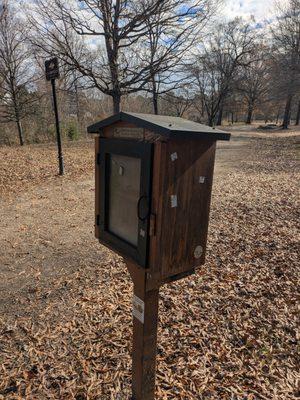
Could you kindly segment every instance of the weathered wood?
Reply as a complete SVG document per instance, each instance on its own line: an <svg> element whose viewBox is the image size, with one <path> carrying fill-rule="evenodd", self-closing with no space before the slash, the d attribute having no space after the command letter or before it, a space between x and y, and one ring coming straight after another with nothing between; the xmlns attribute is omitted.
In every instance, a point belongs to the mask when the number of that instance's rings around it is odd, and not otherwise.
<svg viewBox="0 0 300 400"><path fill-rule="evenodd" d="M98 165L98 157L100 146L100 137L96 135L95 140L95 237L99 239L100 239L100 229L98 224L97 223L97 218L100 214L100 192L101 188L100 187L100 165Z"/></svg>
<svg viewBox="0 0 300 400"><path fill-rule="evenodd" d="M142 282L134 284L134 294L144 302L144 323L143 323L135 317L133 317L133 338L132 361L132 400L154 400L155 396L156 355L157 351L157 333L158 315L159 289L155 289L150 291L146 290L147 283L146 282L147 278Z"/></svg>
<svg viewBox="0 0 300 400"><path fill-rule="evenodd" d="M152 178L152 189L151 212L152 215L155 219L155 230L150 237L149 254L149 274L153 277L155 277L160 280L161 276L159 255L157 251L159 247L162 234L162 224L161 224L163 208L163 197L162 193L164 181L164 175L166 151L166 143L161 142L157 142L154 146L153 171Z"/></svg>
<svg viewBox="0 0 300 400"><path fill-rule="evenodd" d="M132 386L133 400L154 400L155 396L156 355L157 351L157 335L158 313L158 308L159 290L160 282L158 281L143 268L126 258L126 265L131 276L134 286L134 295L144 302L144 323L135 317L133 317L133 336L132 359Z"/></svg>
<svg viewBox="0 0 300 400"><path fill-rule="evenodd" d="M216 142L206 141L185 141L180 139L166 142L156 141L154 145L154 155L152 167L151 221L149 235L149 261L147 271L151 282L159 281L163 283L185 275L187 271L193 272L195 268L203 264L205 260L206 245L212 184ZM100 139L98 136L96 143L96 217L100 214L100 167L97 163L97 155L99 151ZM99 229L96 222L95 235L101 241ZM172 207L171 196L176 196L176 206ZM119 252L123 256L130 257ZM109 130L110 127L104 129Z"/></svg>
<svg viewBox="0 0 300 400"><path fill-rule="evenodd" d="M213 175L216 142L172 140L166 144L166 153L163 162L164 180L160 195L162 204L162 209L159 215L160 235L156 248L155 261L161 272L161 278L163 282L168 278L194 269L205 262L205 256Z"/></svg>

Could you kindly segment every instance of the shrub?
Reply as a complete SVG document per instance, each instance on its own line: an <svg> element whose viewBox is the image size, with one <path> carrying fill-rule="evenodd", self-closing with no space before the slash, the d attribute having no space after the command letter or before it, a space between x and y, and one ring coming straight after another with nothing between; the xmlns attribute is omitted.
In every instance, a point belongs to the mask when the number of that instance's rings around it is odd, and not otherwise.
<svg viewBox="0 0 300 400"><path fill-rule="evenodd" d="M78 140L79 136L79 132L77 124L74 122L70 122L67 127L66 129L67 137L72 141Z"/></svg>

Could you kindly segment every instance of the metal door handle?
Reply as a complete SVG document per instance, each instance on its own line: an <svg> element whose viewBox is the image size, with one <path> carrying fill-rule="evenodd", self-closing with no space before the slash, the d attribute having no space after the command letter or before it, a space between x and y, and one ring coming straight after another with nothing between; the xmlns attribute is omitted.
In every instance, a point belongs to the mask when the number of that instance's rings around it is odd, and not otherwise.
<svg viewBox="0 0 300 400"><path fill-rule="evenodd" d="M137 214L138 218L140 221L144 221L149 217L150 213L150 208L148 202L148 197L145 195L144 195L140 197L137 204ZM141 215L141 205L143 200L146 200L146 204L147 210L145 216Z"/></svg>

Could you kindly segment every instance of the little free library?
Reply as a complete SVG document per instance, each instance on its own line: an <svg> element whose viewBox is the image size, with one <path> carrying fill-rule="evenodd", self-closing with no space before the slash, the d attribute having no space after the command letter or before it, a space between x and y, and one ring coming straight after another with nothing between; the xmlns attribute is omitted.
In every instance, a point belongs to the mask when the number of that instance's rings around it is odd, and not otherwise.
<svg viewBox="0 0 300 400"><path fill-rule="evenodd" d="M133 307L132 395L132 400L153 400L155 396L155 370L157 346L157 333L159 290L161 285L186 277L194 273L196 268L205 263L206 247L216 147L217 140L230 140L230 134L201 124L177 117L121 112L88 127L88 132L95 135L95 185L96 190L95 207L95 234L101 243L121 255L124 259L134 284Z"/></svg>

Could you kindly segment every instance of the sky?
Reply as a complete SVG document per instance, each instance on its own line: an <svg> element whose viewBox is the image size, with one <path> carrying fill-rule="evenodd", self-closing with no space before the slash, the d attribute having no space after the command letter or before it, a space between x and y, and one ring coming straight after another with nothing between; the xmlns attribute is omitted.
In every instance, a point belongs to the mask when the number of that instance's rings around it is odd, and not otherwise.
<svg viewBox="0 0 300 400"><path fill-rule="evenodd" d="M224 5L222 7L222 13L226 18L231 19L237 17L243 17L248 20L253 15L257 23L265 24L274 19L275 11L275 0L226 0Z"/></svg>
<svg viewBox="0 0 300 400"><path fill-rule="evenodd" d="M221 0L223 3L215 16L217 20L231 20L237 17L241 17L249 20L254 17L256 22L256 28L262 28L274 22L276 13L275 3L283 4L288 0ZM35 0L10 0L15 4L21 4L25 5L34 4ZM77 0L70 0L75 1Z"/></svg>
<svg viewBox="0 0 300 400"><path fill-rule="evenodd" d="M257 21L260 22L273 18L275 12L274 5L276 0L223 0L224 3L220 10L222 15L229 19L237 17L251 18L249 17L254 16ZM12 2L19 3L23 4L34 3L34 0L12 0ZM286 1L284 0L279 0L279 3Z"/></svg>

